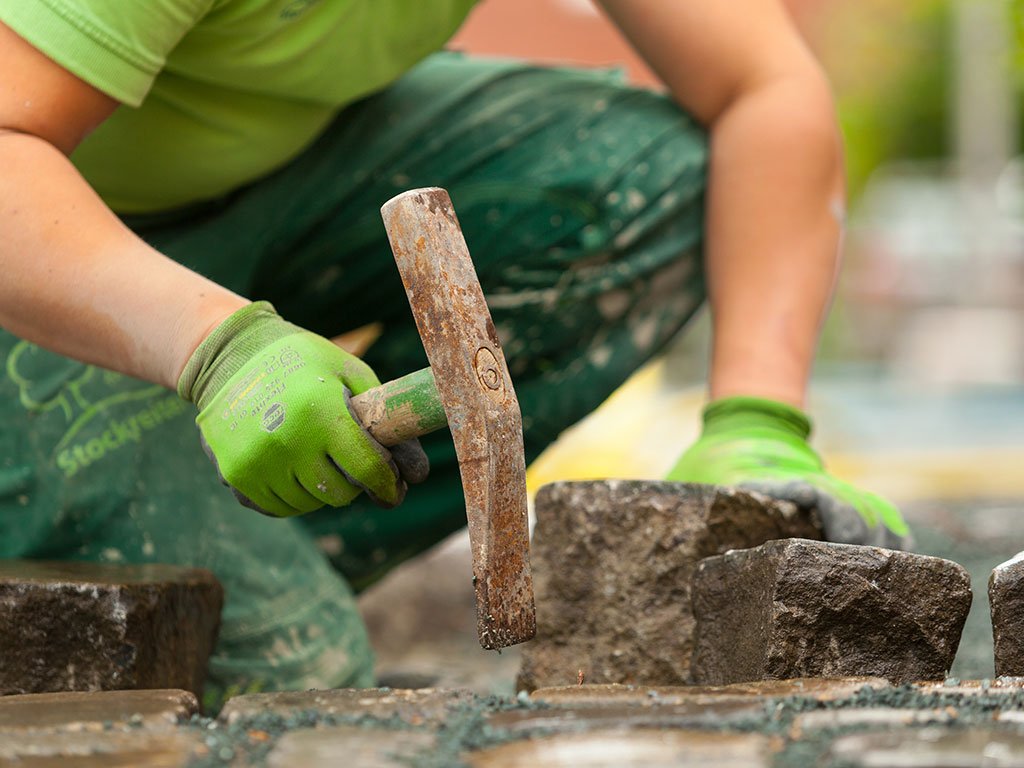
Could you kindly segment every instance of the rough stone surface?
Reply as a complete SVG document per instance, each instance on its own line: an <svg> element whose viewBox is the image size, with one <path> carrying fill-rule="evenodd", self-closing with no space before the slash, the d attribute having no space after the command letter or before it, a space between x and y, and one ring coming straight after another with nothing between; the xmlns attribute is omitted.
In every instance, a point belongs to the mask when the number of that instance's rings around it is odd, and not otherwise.
<svg viewBox="0 0 1024 768"><path fill-rule="evenodd" d="M773 698L800 697L825 702L850 697L866 687L876 690L890 686L887 680L874 677L849 677L845 678L811 678L787 680L772 680L717 686L639 686L616 684L568 686L538 689L531 694L531 700L550 705L588 706L625 705L653 706L724 697L769 697Z"/></svg>
<svg viewBox="0 0 1024 768"><path fill-rule="evenodd" d="M995 672L997 676L1024 676L1024 552L1011 559L998 566L993 570L989 580L988 589L994 646Z"/></svg>
<svg viewBox="0 0 1024 768"><path fill-rule="evenodd" d="M290 732L280 739L266 760L269 768L333 768L339 766L357 766L361 768L408 768L410 757L429 749L436 742L433 734L417 731L390 731L352 726L334 726Z"/></svg>
<svg viewBox="0 0 1024 768"><path fill-rule="evenodd" d="M958 564L936 558L876 548L791 539L707 559L699 565L693 581L693 603L697 624L692 672L697 683L716 684L771 678L859 675L876 675L897 683L943 678L953 660L971 602L970 577Z"/></svg>
<svg viewBox="0 0 1024 768"><path fill-rule="evenodd" d="M830 747L828 756L833 759L827 765L860 766L867 768L899 767L905 768L1024 768L1024 735L1011 729L992 727L953 730L939 727L927 727L898 730L894 732L856 734L837 739Z"/></svg>
<svg viewBox="0 0 1024 768"><path fill-rule="evenodd" d="M205 570L159 565L128 566L86 563L49 563L33 561L0 561L0 694L132 689L179 688L200 696L207 662L218 632L223 596L221 587L212 574Z"/></svg>
<svg viewBox="0 0 1024 768"><path fill-rule="evenodd" d="M666 482L609 480L588 482L558 482L539 489L535 505L537 521L531 551L537 607L538 636L523 648L523 663L517 685L522 690L578 683L581 672L586 682L676 685L688 682L694 620L690 608L690 583L697 561L716 554L790 536L820 538L819 528L809 515L798 513L793 505L749 493L710 486Z"/></svg>
<svg viewBox="0 0 1024 768"><path fill-rule="evenodd" d="M749 734L732 734L686 731L637 730L628 732L605 730L585 734L559 735L535 740L515 742L464 755L464 759L473 768L576 768L580 766L591 768L698 768L759 768L770 764L772 741L764 736Z"/></svg>
<svg viewBox="0 0 1024 768"><path fill-rule="evenodd" d="M79 692L14 695L0 698L0 734L8 734L14 731L57 730L74 731L94 731L107 729L114 724L123 723L149 730L170 727L188 718L199 710L193 693L180 690L142 690L87 693Z"/></svg>
<svg viewBox="0 0 1024 768"><path fill-rule="evenodd" d="M317 711L320 715L366 717L383 720L398 719L410 725L441 723L453 709L473 703L475 696L467 691L426 689L404 690L378 688L373 689L340 689L254 694L243 695L230 699L221 711L219 719L228 724L252 719L267 715L278 715L286 717L307 711Z"/></svg>

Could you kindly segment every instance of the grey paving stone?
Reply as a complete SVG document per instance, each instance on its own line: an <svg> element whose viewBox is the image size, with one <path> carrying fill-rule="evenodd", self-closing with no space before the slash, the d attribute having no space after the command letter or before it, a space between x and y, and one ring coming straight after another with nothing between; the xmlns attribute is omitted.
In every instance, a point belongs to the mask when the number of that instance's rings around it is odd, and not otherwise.
<svg viewBox="0 0 1024 768"><path fill-rule="evenodd" d="M866 676L850 676L831 678L800 678L765 680L735 683L718 686L692 686L690 690L711 693L741 693L752 696L775 697L798 697L809 698L824 702L847 698L861 691L866 687L877 691L891 686L885 678Z"/></svg>
<svg viewBox="0 0 1024 768"><path fill-rule="evenodd" d="M995 672L997 676L1024 676L1024 551L1010 560L996 567L992 572L989 580L988 589L994 646Z"/></svg>
<svg viewBox="0 0 1024 768"><path fill-rule="evenodd" d="M933 694L956 694L970 696L993 695L1014 695L1024 693L1024 678L1018 677L1003 677L994 679L976 680L947 680L942 682L930 681L922 681L914 684L922 693Z"/></svg>
<svg viewBox="0 0 1024 768"><path fill-rule="evenodd" d="M795 739L803 738L810 732L831 729L862 727L900 727L912 725L947 723L955 721L960 715L955 708L949 707L938 709L911 709L888 707L867 707L865 708L851 708L816 710L798 715L794 718L790 736Z"/></svg>
<svg viewBox="0 0 1024 768"><path fill-rule="evenodd" d="M995 715L995 719L997 722L1010 724L1024 724L1024 711L1016 709L1000 710Z"/></svg>
<svg viewBox="0 0 1024 768"><path fill-rule="evenodd" d="M770 765L770 754L778 745L767 737L751 734L731 734L682 730L672 731L646 729L629 731L608 729L581 734L567 734L515 742L464 755L463 759L474 768L615 768L758 768Z"/></svg>
<svg viewBox="0 0 1024 768"><path fill-rule="evenodd" d="M30 694L0 697L0 733L7 734L17 731L58 730L68 731L101 730L116 725L147 729L167 728L187 719L199 710L196 699L191 692L176 690L144 690L140 691L79 692Z"/></svg>
<svg viewBox="0 0 1024 768"><path fill-rule="evenodd" d="M5 650L0 670L0 694L131 689L180 688L201 695L207 661L216 638L223 598L221 587L212 574L204 570L158 565L128 566L87 563L48 563L33 561L0 561L0 647Z"/></svg>
<svg viewBox="0 0 1024 768"><path fill-rule="evenodd" d="M709 486L665 482L605 480L555 483L539 489L535 504L537 523L531 547L537 607L538 637L523 647L523 665L516 685L522 690L577 683L581 672L586 682L676 685L688 683L693 627L690 599L690 580L699 559L787 536L821 537L816 524L792 505L743 492Z"/></svg>
<svg viewBox="0 0 1024 768"><path fill-rule="evenodd" d="M692 671L696 683L717 684L771 678L859 675L876 675L897 683L944 678L953 660L971 602L970 577L959 565L942 559L870 547L790 539L703 560L694 575L693 604L697 623Z"/></svg>
<svg viewBox="0 0 1024 768"><path fill-rule="evenodd" d="M419 725L442 722L453 709L476 702L475 696L467 691L426 689L400 690L378 688L374 689L341 689L249 694L230 699L220 713L220 720L229 724L269 715L286 717L309 711L315 711L323 715L362 717L381 719L397 718L411 725Z"/></svg>
<svg viewBox="0 0 1024 768"><path fill-rule="evenodd" d="M860 768L1024 768L1024 735L1007 728L991 727L964 729L952 729L936 727L908 728L893 732L876 732L844 736L833 742L827 755L827 765L856 766Z"/></svg>
<svg viewBox="0 0 1024 768"><path fill-rule="evenodd" d="M145 766L149 768L185 768L196 758L209 753L200 734L179 732L115 731L101 732L6 733L0 739L0 768L122 768Z"/></svg>
<svg viewBox="0 0 1024 768"><path fill-rule="evenodd" d="M641 686L617 684L564 686L538 689L531 694L531 700L549 704L565 704L579 707L591 705L596 706L630 704L644 706L682 703L698 698L749 696L754 697L803 697L825 702L850 697L866 687L874 689L889 687L888 681L874 677L848 677L844 678L811 678L749 682L718 686Z"/></svg>
<svg viewBox="0 0 1024 768"><path fill-rule="evenodd" d="M487 716L488 726L516 733L537 731L564 732L586 731L614 727L627 729L646 728L681 728L728 725L764 714L765 704L762 700L747 696L714 696L710 697L694 697L683 702L653 706L636 706L629 703L600 706L560 706L542 709L519 709L495 712Z"/></svg>
<svg viewBox="0 0 1024 768"><path fill-rule="evenodd" d="M268 768L335 768L339 766L356 766L360 768L408 768L410 757L430 748L435 742L434 734L417 731L399 731L349 726L333 726L289 732L279 740L267 758Z"/></svg>

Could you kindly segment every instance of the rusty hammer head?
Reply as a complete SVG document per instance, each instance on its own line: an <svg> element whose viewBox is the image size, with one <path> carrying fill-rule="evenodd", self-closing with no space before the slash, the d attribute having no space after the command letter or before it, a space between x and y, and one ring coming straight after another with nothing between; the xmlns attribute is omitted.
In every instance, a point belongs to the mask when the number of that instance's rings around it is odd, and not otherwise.
<svg viewBox="0 0 1024 768"><path fill-rule="evenodd" d="M484 648L499 648L526 641L535 635L533 594L528 552L529 542L522 423L519 406L494 326L448 193L440 188L410 190L388 201L382 208L385 226L454 441L462 480L472 552L479 640Z"/></svg>

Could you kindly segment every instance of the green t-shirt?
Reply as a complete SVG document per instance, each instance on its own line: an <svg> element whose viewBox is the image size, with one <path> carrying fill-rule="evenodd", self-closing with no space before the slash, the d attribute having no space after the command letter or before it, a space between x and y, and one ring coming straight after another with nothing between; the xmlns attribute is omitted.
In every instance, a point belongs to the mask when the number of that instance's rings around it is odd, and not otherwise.
<svg viewBox="0 0 1024 768"><path fill-rule="evenodd" d="M158 210L216 197L281 165L308 145L343 106L386 85L449 39L476 0L0 0L0 20L62 66L125 105L83 142L72 157L77 167L114 210L127 213Z"/></svg>

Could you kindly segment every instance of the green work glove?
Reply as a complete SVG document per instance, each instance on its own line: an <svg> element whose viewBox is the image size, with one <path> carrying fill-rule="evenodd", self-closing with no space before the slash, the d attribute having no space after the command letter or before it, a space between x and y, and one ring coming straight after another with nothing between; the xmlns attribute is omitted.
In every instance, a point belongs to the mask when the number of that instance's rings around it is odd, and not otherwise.
<svg viewBox="0 0 1024 768"><path fill-rule="evenodd" d="M310 512L325 505L345 506L363 490L377 504L390 507L403 501L407 483L425 479L428 460L416 443L393 453L375 441L350 412L347 399L381 383L367 365L328 340L282 320L268 302L256 302L237 311L217 327L194 352L178 381L178 394L200 407L197 419L204 447L223 479L242 504L272 516L289 516ZM405 476L394 457L404 457Z"/></svg>
<svg viewBox="0 0 1024 768"><path fill-rule="evenodd" d="M826 473L821 459L807 443L812 423L800 409L775 401L746 397L731 397L709 404L703 413L704 427L701 438L686 451L667 476L668 480L742 487L792 502L802 509L816 510L822 522L826 539L834 542L872 545L901 550L910 544L909 530L897 509L881 497L861 490Z"/></svg>

